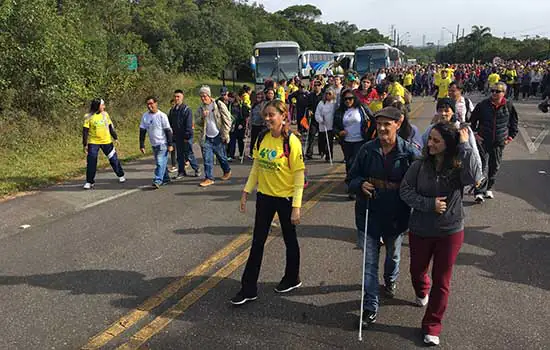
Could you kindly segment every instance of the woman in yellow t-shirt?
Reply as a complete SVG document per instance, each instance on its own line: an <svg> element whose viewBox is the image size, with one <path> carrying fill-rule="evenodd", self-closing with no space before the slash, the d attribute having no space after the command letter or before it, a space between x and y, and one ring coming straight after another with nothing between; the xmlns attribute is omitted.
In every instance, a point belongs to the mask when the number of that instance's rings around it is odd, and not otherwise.
<svg viewBox="0 0 550 350"><path fill-rule="evenodd" d="M84 152L87 156L87 161L86 182L83 189L90 189L94 186L97 167L97 161L100 148L107 157L108 157L111 167L119 178L119 182L122 183L126 181L122 167L113 144L113 139L118 146L118 138L109 115L105 110L105 102L101 99L94 99L91 104L89 113L85 117L83 127L82 136L83 148Z"/></svg>
<svg viewBox="0 0 550 350"><path fill-rule="evenodd" d="M300 221L300 213L304 184L304 177L305 165L303 159L301 143L297 136L290 132L287 106L281 100L275 100L267 103L263 109L263 113L268 129L260 136L254 149L254 162L240 200L240 212L245 212L248 195L257 187L256 213L253 234L253 239L249 257L242 278L241 289L230 302L235 305L241 305L257 299L257 282L263 256L264 247L275 214L277 212L286 247L286 265L285 274L275 291L279 293L286 293L302 285L299 276L300 251L297 239L296 226Z"/></svg>

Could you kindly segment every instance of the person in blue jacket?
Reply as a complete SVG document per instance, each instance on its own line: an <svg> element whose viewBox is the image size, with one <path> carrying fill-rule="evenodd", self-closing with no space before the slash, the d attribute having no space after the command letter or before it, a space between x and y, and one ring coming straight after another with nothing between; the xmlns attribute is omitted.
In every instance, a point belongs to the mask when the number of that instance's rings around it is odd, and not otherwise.
<svg viewBox="0 0 550 350"><path fill-rule="evenodd" d="M399 273L400 252L404 234L407 230L411 210L409 206L401 200L399 193L401 182L413 161L420 155L420 151L410 143L398 136L402 114L400 110L394 107L385 107L375 115L377 135L375 139L362 146L357 155L350 173L349 191L356 194L355 217L358 236L358 244L362 249L366 238L365 284L364 315L363 327L375 322L379 305L379 289L378 270L381 236L384 241L386 249L386 256L384 266L385 294L390 298L395 295L396 283ZM365 220L367 205L369 209L367 236L365 237Z"/></svg>

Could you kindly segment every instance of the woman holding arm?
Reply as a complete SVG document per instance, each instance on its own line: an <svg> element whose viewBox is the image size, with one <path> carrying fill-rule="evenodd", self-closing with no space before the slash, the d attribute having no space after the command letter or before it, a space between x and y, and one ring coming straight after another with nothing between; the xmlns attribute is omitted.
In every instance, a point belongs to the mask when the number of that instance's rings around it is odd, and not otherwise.
<svg viewBox="0 0 550 350"><path fill-rule="evenodd" d="M241 198L240 211L245 212L248 195L257 187L256 213L253 234L253 239L249 257L241 281L241 289L231 301L232 305L241 305L257 299L257 284L263 255L264 247L275 213L278 215L286 248L286 263L285 274L275 291L279 293L286 293L301 286L299 275L300 251L297 239L296 226L300 221L300 212L304 183L304 172L305 168L300 140L297 136L291 133L287 107L283 101L275 100L264 105L263 113L268 129L259 136L254 149L254 162Z"/></svg>
<svg viewBox="0 0 550 350"><path fill-rule="evenodd" d="M442 327L441 323L448 301L452 269L464 239L463 187L474 183L481 171L468 142L469 132L467 128L458 130L449 122L442 122L434 125L430 132L427 144L424 150L423 158L413 163L401 184L400 193L402 200L413 209L409 223L410 269L412 282L416 295L417 306L428 306L421 324L426 345L439 345L439 337ZM432 280L427 276L428 269L432 259Z"/></svg>

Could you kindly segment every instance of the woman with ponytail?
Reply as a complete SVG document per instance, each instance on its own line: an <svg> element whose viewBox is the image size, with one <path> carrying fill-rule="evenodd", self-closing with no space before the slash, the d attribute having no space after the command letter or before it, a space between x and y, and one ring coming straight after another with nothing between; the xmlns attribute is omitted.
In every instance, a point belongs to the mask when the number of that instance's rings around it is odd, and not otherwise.
<svg viewBox="0 0 550 350"><path fill-rule="evenodd" d="M279 293L286 293L302 285L299 276L300 251L297 239L296 228L300 221L305 167L300 139L290 131L288 108L282 100L272 100L265 105L262 112L268 128L266 132L260 134L254 148L254 162L241 198L240 211L245 212L248 195L257 187L256 210L252 244L249 257L242 278L242 288L230 302L235 305L241 305L257 299L257 284L265 245L275 213L277 212L286 248L286 267L284 276L275 291Z"/></svg>

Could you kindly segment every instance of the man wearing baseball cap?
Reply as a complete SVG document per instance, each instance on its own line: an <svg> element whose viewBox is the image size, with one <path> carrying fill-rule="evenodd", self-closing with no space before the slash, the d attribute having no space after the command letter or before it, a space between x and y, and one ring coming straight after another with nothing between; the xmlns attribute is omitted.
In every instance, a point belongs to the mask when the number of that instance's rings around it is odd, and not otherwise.
<svg viewBox="0 0 550 350"><path fill-rule="evenodd" d="M358 246L366 248L366 253L364 282L365 292L363 327L375 322L379 305L379 292L378 269L380 246L380 237L384 240L386 251L384 267L385 295L390 298L395 297L396 283L399 273L400 251L404 233L407 231L410 209L400 198L399 191L401 182L413 161L420 155L418 149L397 135L402 122L400 110L394 107L387 107L382 109L375 115L377 132L377 138L363 145L358 154L350 172L350 178L349 191L356 194L355 216L358 235ZM365 229L365 221L368 212L368 228Z"/></svg>

